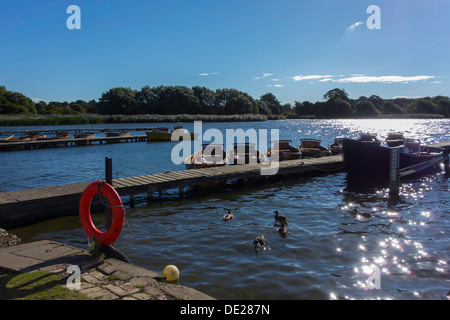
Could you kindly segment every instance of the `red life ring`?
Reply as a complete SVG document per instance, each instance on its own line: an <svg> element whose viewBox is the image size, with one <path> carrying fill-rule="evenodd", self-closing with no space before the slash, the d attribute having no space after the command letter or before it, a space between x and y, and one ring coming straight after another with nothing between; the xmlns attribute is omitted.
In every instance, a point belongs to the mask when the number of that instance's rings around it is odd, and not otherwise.
<svg viewBox="0 0 450 320"><path fill-rule="evenodd" d="M80 220L84 230L90 239L97 241L101 245L107 245L112 243L117 240L123 228L124 223L125 211L120 197L114 188L109 184L101 181L97 181L90 184L84 191L80 199L79 210ZM100 193L108 200L109 205L112 209L113 219L111 226L106 232L102 232L97 229L92 221L90 209L92 198Z"/></svg>

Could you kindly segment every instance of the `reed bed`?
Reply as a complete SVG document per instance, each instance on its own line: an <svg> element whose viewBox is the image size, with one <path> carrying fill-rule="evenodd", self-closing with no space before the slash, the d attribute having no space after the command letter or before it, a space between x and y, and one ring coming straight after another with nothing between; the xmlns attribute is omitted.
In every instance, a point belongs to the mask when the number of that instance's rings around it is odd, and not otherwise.
<svg viewBox="0 0 450 320"><path fill-rule="evenodd" d="M278 119L285 119L281 116L269 116L257 114L227 115L204 115L200 114L196 115L183 114L175 115L144 114L140 115L105 115L93 114L71 115L24 115L0 115L0 126L31 126L54 125L99 124L116 123L166 123L189 122L197 121L212 122L236 122L259 121L264 121Z"/></svg>

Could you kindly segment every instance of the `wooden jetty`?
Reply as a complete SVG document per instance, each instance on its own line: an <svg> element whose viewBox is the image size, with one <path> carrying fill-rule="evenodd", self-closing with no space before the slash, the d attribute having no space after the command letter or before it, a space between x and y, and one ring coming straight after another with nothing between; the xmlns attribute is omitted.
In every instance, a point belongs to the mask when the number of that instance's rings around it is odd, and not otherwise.
<svg viewBox="0 0 450 320"><path fill-rule="evenodd" d="M91 182L86 182L60 186L37 188L20 191L15 191L0 193L0 227L9 229L63 216L78 215L78 210L80 198L84 190ZM246 164L187 170L124 178L113 179L112 184L121 197L128 197L132 202L136 194L146 194L150 200L154 192L160 192L171 189L178 189L182 197L186 187L193 187L213 183L225 183L232 180L257 178L262 179L268 179L273 176L261 176L261 170L266 164ZM276 176L299 174L310 172L332 172L342 169L343 165L341 156L331 156L322 158L281 161ZM95 210L99 209L104 211L104 207L100 200L92 202L91 209Z"/></svg>
<svg viewBox="0 0 450 320"><path fill-rule="evenodd" d="M160 192L171 189L178 189L181 197L184 193L185 188L206 185L213 183L223 183L234 180L259 179L269 179L273 177L293 176L310 173L336 172L343 169L343 161L340 155L317 158L284 161L279 163L278 172L273 176L264 176L260 170L268 164L256 164L234 165L154 174L124 178L113 179L112 184L121 197L129 197L130 204L136 195L146 194L151 201L154 192ZM0 193L0 227L7 229L29 225L41 221L64 216L78 215L79 200L84 190L92 182L84 182L66 185ZM100 199L92 202L91 208L93 211L100 210L104 211L104 206ZM450 142L431 146L438 146L450 151ZM445 166L448 167L448 160Z"/></svg>
<svg viewBox="0 0 450 320"><path fill-rule="evenodd" d="M72 146L87 145L109 143L137 142L145 141L149 140L146 135L131 135L124 137L105 137L83 138L58 139L50 140L47 139L43 140L21 141L19 142L4 142L0 143L0 151L21 150L26 150L43 148L62 147Z"/></svg>
<svg viewBox="0 0 450 320"><path fill-rule="evenodd" d="M70 132L79 133L87 131L90 132L98 132L121 131L148 131L156 129L156 127L135 127L133 128L78 128L56 129L52 129L54 128L48 129L38 130L42 134L50 134L62 132ZM31 133L35 133L37 130L14 130L10 131L0 131L0 136L5 135L17 134L22 135L26 135Z"/></svg>

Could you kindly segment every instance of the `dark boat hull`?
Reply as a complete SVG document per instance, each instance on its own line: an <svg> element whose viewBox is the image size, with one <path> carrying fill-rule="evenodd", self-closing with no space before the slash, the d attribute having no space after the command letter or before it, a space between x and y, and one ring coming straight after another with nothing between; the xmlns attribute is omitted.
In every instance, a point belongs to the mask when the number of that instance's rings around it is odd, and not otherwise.
<svg viewBox="0 0 450 320"><path fill-rule="evenodd" d="M350 176L359 177L370 177L379 180L388 180L389 176L390 160L390 148L370 143L366 143L350 139L343 139L341 142L342 155L344 163L344 169ZM431 153L427 154L422 153L421 155L404 153L400 151L399 170L413 166L427 163L431 160L437 160L429 166L425 165L420 168L417 168L415 173L422 173L434 167L439 164L439 160L443 160L442 150L436 148L430 149Z"/></svg>

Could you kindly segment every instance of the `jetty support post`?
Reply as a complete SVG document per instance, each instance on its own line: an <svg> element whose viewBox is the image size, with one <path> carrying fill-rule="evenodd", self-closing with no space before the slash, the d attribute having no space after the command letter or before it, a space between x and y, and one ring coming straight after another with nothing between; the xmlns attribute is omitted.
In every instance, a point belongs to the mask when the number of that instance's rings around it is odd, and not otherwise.
<svg viewBox="0 0 450 320"><path fill-rule="evenodd" d="M448 149L444 149L443 154L443 159L444 168L446 176L450 176L450 163L449 165L450 160L449 155L449 151Z"/></svg>
<svg viewBox="0 0 450 320"><path fill-rule="evenodd" d="M105 157L105 182L111 185L112 187L112 159L107 157ZM112 224L113 216L111 208L107 207L106 210L106 229L108 229L110 228Z"/></svg>
<svg viewBox="0 0 450 320"><path fill-rule="evenodd" d="M398 196L399 190L399 174L400 152L400 148L398 147L394 147L390 149L389 172L389 192L390 196Z"/></svg>

